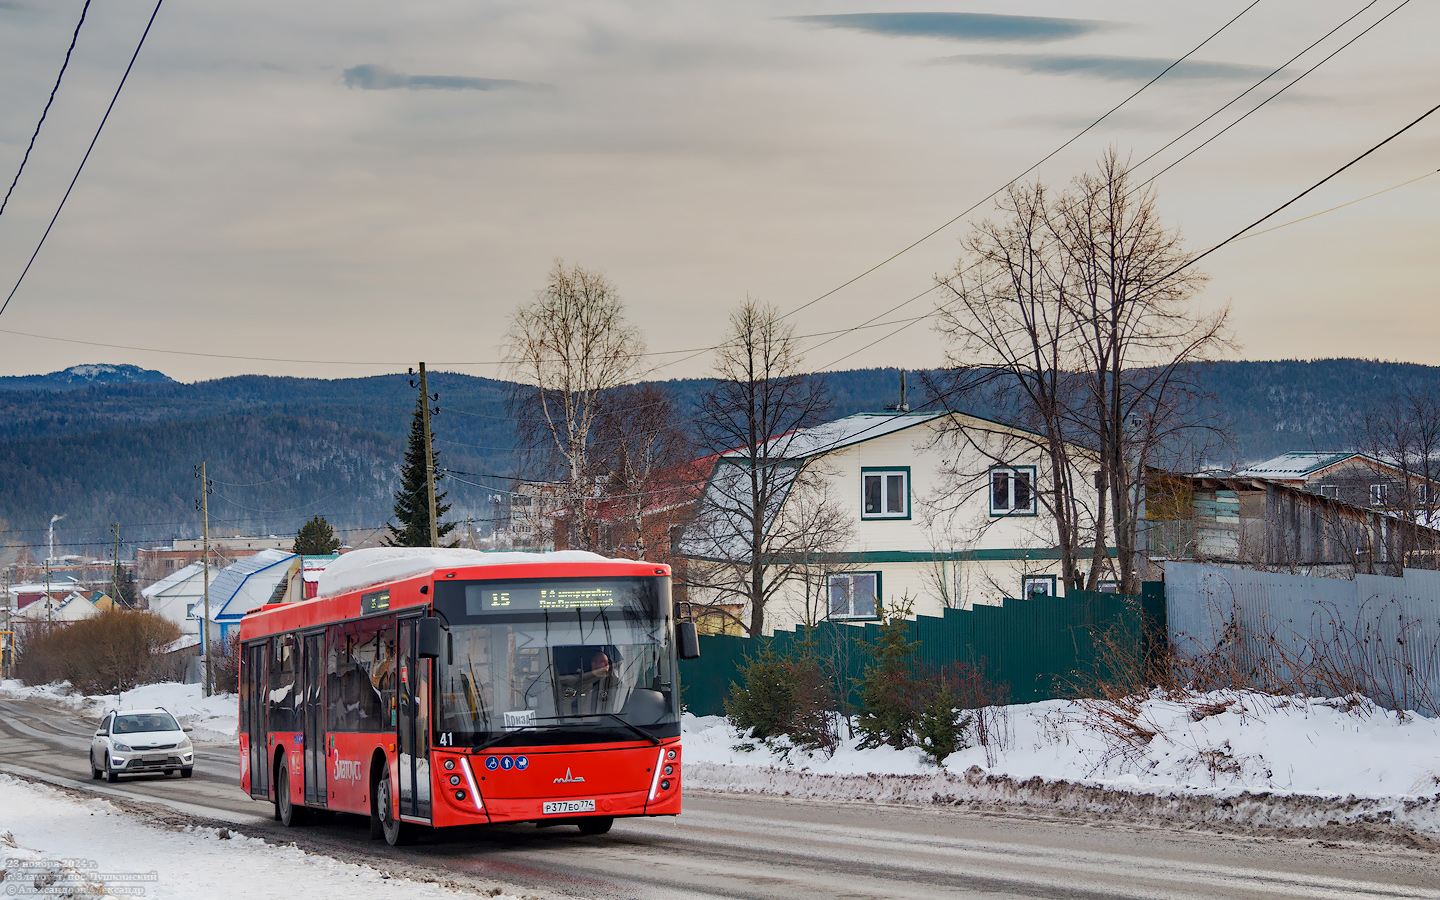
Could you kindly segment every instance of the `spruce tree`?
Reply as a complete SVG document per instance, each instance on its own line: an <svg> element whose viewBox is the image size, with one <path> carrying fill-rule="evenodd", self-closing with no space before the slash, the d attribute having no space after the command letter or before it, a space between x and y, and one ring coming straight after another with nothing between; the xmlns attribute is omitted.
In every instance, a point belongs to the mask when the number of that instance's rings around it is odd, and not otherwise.
<svg viewBox="0 0 1440 900"><path fill-rule="evenodd" d="M292 550L295 554L310 556L335 554L341 542L334 534L333 528L323 516L317 514L298 530Z"/></svg>
<svg viewBox="0 0 1440 900"><path fill-rule="evenodd" d="M408 445L401 474L401 483L395 494L394 515L399 524L387 523L389 532L385 540L387 547L426 547L430 545L428 499L426 480L425 447L422 404L426 399L420 398L413 416ZM441 503L446 494L437 490L436 499L437 533L441 546L455 546L442 541L455 527L455 523L443 523L443 517L451 505ZM432 451L432 461L436 468L435 477L438 486L441 476L438 466L438 452Z"/></svg>

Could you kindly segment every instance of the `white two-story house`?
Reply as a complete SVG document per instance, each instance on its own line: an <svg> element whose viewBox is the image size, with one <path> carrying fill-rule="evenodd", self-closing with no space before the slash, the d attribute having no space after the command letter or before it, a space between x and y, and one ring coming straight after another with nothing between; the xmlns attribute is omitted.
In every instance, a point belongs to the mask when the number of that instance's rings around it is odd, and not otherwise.
<svg viewBox="0 0 1440 900"><path fill-rule="evenodd" d="M823 620L873 621L879 604L892 609L907 605L912 615L940 615L944 609L998 604L1008 597L1062 593L1055 523L1039 496L1048 481L1035 434L1002 423L959 413L889 412L854 415L773 439L768 457L782 456L797 474L794 489L782 491L766 519L766 529L785 529L803 536L808 521L841 521L836 540L815 549L801 571L765 603L765 632ZM721 455L700 502L697 520L743 496L748 459L742 452ZM740 535L729 541L687 533L681 544L682 555L713 566L720 560L748 560ZM1092 484L1090 471L1073 478L1075 484Z"/></svg>

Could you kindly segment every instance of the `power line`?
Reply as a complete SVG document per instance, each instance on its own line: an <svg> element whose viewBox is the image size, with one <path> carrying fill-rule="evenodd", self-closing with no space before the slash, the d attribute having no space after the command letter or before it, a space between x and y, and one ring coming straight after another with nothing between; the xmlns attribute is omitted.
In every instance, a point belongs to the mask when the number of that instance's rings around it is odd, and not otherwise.
<svg viewBox="0 0 1440 900"><path fill-rule="evenodd" d="M96 144L114 106L125 84L149 32L164 0L157 0L156 6L139 41L130 61L99 125L55 213L14 286L9 293L4 303L0 305L0 316L4 313L34 262L60 214Z"/></svg>
<svg viewBox="0 0 1440 900"><path fill-rule="evenodd" d="M1160 283L1186 269L1223 247L1237 240L1246 233L1279 213L1417 125L1440 109L1440 105L1436 105L1356 157L1262 217L1229 237L1206 250L1147 285L1146 289Z"/></svg>
<svg viewBox="0 0 1440 900"><path fill-rule="evenodd" d="M1411 0L1403 0L1395 8L1351 38L1327 56L1317 62L1270 96L1213 135L1154 174L1136 188L1137 192L1218 138L1281 95L1291 87L1323 65L1408 4Z"/></svg>
<svg viewBox="0 0 1440 900"><path fill-rule="evenodd" d="M1136 167L1142 166L1180 141L1258 88L1305 54L1376 4L1380 0L1371 0L1365 6L1338 24L1300 51L1204 118L1137 163Z"/></svg>
<svg viewBox="0 0 1440 900"><path fill-rule="evenodd" d="M781 318L787 318L825 299L880 268L957 222L1065 149L1143 92L1175 67L1198 51L1260 3L1262 0L1255 0L1184 55L1177 59L1131 94L1069 139L1023 171L960 213L933 230L876 264L834 288L784 314Z"/></svg>
<svg viewBox="0 0 1440 900"><path fill-rule="evenodd" d="M1440 174L1440 170L1436 170L1393 186L1336 206L1256 232L1244 235L1236 240L1244 240L1275 231L1361 202L1431 177L1436 174Z"/></svg>
<svg viewBox="0 0 1440 900"><path fill-rule="evenodd" d="M0 215L2 215L27 163L36 141L53 102L66 70L88 11L91 0L86 0L79 21L76 26L57 78L27 147L15 176L4 198L0 203Z"/></svg>

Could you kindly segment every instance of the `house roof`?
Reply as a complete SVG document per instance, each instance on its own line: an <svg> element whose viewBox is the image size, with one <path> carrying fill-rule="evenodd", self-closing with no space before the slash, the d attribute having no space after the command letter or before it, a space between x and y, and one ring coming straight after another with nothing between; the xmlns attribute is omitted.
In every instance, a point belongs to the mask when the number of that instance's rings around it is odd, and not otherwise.
<svg viewBox="0 0 1440 900"><path fill-rule="evenodd" d="M869 440L893 433L942 417L945 413L933 412L904 413L905 412L860 413L808 428L800 429L770 438L764 451L768 458L803 459L831 452ZM738 449L722 454L728 458L743 458L748 454Z"/></svg>
<svg viewBox="0 0 1440 900"><path fill-rule="evenodd" d="M1357 456L1365 456L1355 451L1291 451L1269 460L1248 467L1235 474L1240 477L1249 477L1275 479L1302 479L1316 472Z"/></svg>
<svg viewBox="0 0 1440 900"><path fill-rule="evenodd" d="M203 562L195 562L181 568L162 579L141 590L141 596L150 599L185 583L203 572L204 566ZM212 585L215 580L212 575Z"/></svg>
<svg viewBox="0 0 1440 900"><path fill-rule="evenodd" d="M212 620L218 620L222 617L239 617L249 610L238 608L236 601L242 590L251 579L277 567L283 567L272 573L276 577L283 577L295 555L286 551L267 549L241 559L221 570L211 583L210 589ZM267 588L264 596L255 600L254 606L262 605L270 593Z"/></svg>

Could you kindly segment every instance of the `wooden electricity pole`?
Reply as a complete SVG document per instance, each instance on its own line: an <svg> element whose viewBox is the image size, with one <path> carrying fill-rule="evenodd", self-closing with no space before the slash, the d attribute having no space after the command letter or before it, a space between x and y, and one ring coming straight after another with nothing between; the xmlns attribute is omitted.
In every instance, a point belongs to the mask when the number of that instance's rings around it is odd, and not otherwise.
<svg viewBox="0 0 1440 900"><path fill-rule="evenodd" d="M431 397L428 392L427 375L425 363L419 362L419 376L422 405L422 424L425 449L425 467L428 499L429 547L438 547L438 527L436 519L436 500L434 462L431 428Z"/></svg>
<svg viewBox="0 0 1440 900"><path fill-rule="evenodd" d="M205 670L204 679L204 696L209 697L213 690L210 630L209 562L210 552L208 526L208 494L211 486L207 476L207 463L202 460L198 473L202 483L202 492L200 503L202 518L203 600L203 617L201 625L202 642L201 644Z"/></svg>

